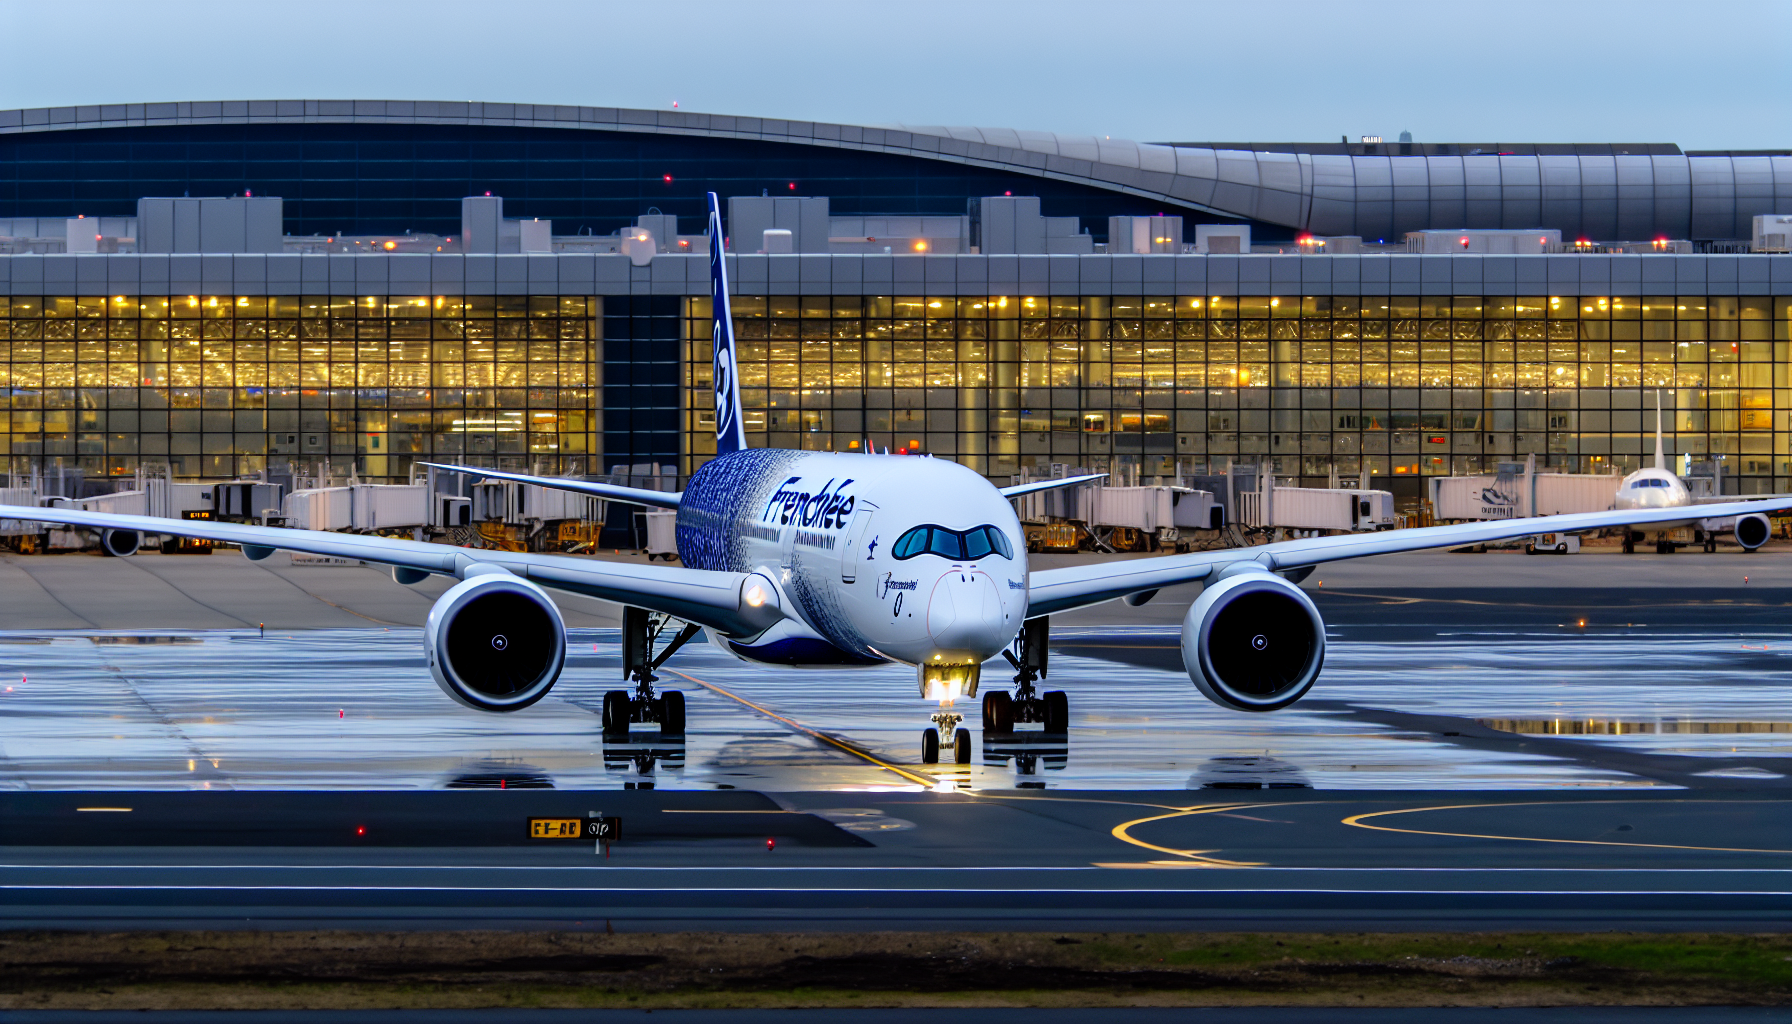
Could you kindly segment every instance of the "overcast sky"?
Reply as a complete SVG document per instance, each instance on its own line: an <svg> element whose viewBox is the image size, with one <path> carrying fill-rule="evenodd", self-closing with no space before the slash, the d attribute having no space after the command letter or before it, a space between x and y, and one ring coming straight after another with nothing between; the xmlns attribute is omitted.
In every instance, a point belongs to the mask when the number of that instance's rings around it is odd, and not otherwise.
<svg viewBox="0 0 1792 1024"><path fill-rule="evenodd" d="M1787 0L1644 0L1261 2L1006 0L703 0L611 2L415 0L0 0L0 37L5 39L0 108L190 99L311 98L449 99L663 108L863 124L989 125L1162 141L1321 141L1410 130L1420 142L1664 141L1695 150L1792 147L1792 3Z"/></svg>

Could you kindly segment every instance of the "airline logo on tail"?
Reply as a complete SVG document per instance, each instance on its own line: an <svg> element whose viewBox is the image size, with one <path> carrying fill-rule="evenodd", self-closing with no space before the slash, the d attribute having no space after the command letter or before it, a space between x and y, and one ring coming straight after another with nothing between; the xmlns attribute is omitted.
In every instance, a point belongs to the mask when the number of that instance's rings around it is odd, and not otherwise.
<svg viewBox="0 0 1792 1024"><path fill-rule="evenodd" d="M708 227L711 271L713 327L713 380L717 456L723 456L746 448L736 368L736 355L733 325L729 301L718 198L712 191L708 195L709 217Z"/></svg>

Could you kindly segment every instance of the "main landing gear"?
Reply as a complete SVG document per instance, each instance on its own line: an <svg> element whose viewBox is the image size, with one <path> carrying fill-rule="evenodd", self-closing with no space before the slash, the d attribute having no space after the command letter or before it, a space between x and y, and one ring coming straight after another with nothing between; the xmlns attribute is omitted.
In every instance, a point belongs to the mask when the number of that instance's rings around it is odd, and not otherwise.
<svg viewBox="0 0 1792 1024"><path fill-rule="evenodd" d="M635 691L615 690L606 692L603 699L602 730L606 740L626 739L632 723L658 722L662 737L683 736L686 724L684 694L678 690L656 694L654 670L698 633L700 626L686 622L657 658L652 651L658 637L674 620L669 616L627 606L623 618L623 665L625 680L634 683Z"/></svg>
<svg viewBox="0 0 1792 1024"><path fill-rule="evenodd" d="M1002 691L988 692L983 699L983 726L985 734L1010 735L1018 723L1039 723L1047 735L1062 735L1068 732L1069 714L1067 696L1063 691L1036 692L1035 681L1047 676L1048 661L1049 617L1039 617L1025 622L1013 648L1002 653L1016 670L1013 695Z"/></svg>

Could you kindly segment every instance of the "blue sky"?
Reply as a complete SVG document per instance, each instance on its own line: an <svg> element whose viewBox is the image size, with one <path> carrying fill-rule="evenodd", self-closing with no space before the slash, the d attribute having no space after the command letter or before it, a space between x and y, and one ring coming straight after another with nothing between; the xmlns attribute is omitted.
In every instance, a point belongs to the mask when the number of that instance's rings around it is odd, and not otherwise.
<svg viewBox="0 0 1792 1024"><path fill-rule="evenodd" d="M866 124L980 124L1151 140L1319 141L1411 130L1420 141L1666 141L1691 149L1792 148L1792 66L1783 47L1792 34L1792 3L1557 0L1320 3L1291 0L1248 2L909 0L608 2L413 0L133 0L0 0L0 31L7 53L0 108L156 100L305 97L482 100L680 109Z"/></svg>

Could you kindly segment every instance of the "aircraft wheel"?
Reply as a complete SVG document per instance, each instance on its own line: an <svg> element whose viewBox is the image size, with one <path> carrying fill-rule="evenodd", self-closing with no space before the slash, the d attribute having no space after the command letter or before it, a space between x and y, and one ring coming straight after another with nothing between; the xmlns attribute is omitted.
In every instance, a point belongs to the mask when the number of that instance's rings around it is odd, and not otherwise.
<svg viewBox="0 0 1792 1024"><path fill-rule="evenodd" d="M629 730L629 693L621 690L613 690L605 693L603 700L602 721L602 731L607 736L626 736Z"/></svg>
<svg viewBox="0 0 1792 1024"><path fill-rule="evenodd" d="M685 733L686 719L684 694L680 691L667 691L660 697L660 731L662 736L681 736Z"/></svg>
<svg viewBox="0 0 1792 1024"><path fill-rule="evenodd" d="M1717 548L1716 541L1708 538L1705 542L1704 547L1704 551L1707 553L1715 553Z"/></svg>
<svg viewBox="0 0 1792 1024"><path fill-rule="evenodd" d="M983 728L986 733L1007 734L1013 732L1014 716L1012 697L1005 691L995 691L986 695L983 710Z"/></svg>
<svg viewBox="0 0 1792 1024"><path fill-rule="evenodd" d="M955 735L954 746L955 763L963 765L970 764L972 759L972 738L970 729L958 728Z"/></svg>
<svg viewBox="0 0 1792 1024"><path fill-rule="evenodd" d="M922 743L921 764L935 764L939 762L939 734L937 729L931 727L924 730L922 734Z"/></svg>
<svg viewBox="0 0 1792 1024"><path fill-rule="evenodd" d="M1623 542L1622 549L1623 553L1628 554L1634 554L1634 545L1627 535Z"/></svg>
<svg viewBox="0 0 1792 1024"><path fill-rule="evenodd" d="M1043 694L1044 712L1044 732L1054 734L1067 733L1069 717L1067 695L1062 691L1051 691Z"/></svg>

